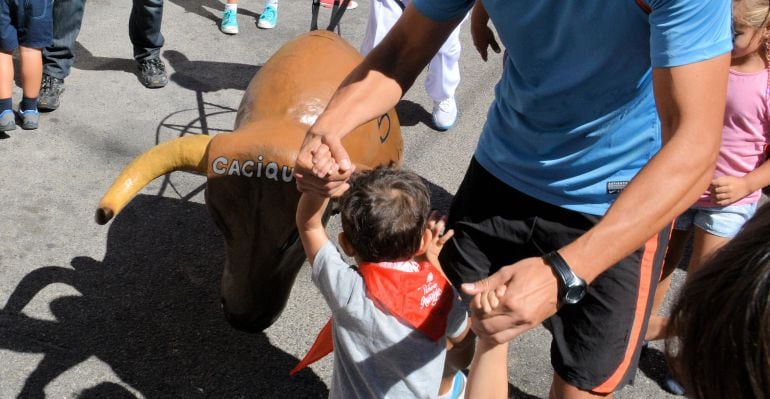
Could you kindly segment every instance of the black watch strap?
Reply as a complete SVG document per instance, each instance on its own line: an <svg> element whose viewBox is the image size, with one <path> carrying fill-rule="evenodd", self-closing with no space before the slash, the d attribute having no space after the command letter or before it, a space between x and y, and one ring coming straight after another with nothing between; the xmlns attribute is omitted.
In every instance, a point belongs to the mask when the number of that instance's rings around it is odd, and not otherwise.
<svg viewBox="0 0 770 399"><path fill-rule="evenodd" d="M572 281L574 276L569 266L562 256L556 251L552 251L543 256L544 261L549 265L556 271L559 276L561 281L560 288L564 289L563 288L569 285Z"/></svg>

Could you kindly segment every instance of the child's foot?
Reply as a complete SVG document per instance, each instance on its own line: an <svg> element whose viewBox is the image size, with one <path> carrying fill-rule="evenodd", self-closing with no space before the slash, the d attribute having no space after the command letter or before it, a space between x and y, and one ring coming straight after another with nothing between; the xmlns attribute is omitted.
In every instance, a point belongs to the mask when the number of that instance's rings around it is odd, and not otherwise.
<svg viewBox="0 0 770 399"><path fill-rule="evenodd" d="M33 130L38 128L39 122L39 114L38 110L34 109L29 109L31 110L26 110L20 111L19 116L22 122L21 127L26 130Z"/></svg>
<svg viewBox="0 0 770 399"><path fill-rule="evenodd" d="M334 0L320 0L321 5L326 8L332 8L333 6ZM358 7L358 3L354 0L350 0L347 9L354 9ZM340 5L342 4L342 0L340 0Z"/></svg>
<svg viewBox="0 0 770 399"><path fill-rule="evenodd" d="M225 9L223 15L221 23L220 28L223 33L230 34L237 34L239 31L237 20L237 10L231 9Z"/></svg>
<svg viewBox="0 0 770 399"><path fill-rule="evenodd" d="M257 25L259 28L266 29L271 29L275 27L277 23L277 15L278 11L277 8L269 4L267 4L259 18Z"/></svg>
<svg viewBox="0 0 770 399"><path fill-rule="evenodd" d="M4 110L0 115L0 131L10 131L16 129L15 116L12 110Z"/></svg>

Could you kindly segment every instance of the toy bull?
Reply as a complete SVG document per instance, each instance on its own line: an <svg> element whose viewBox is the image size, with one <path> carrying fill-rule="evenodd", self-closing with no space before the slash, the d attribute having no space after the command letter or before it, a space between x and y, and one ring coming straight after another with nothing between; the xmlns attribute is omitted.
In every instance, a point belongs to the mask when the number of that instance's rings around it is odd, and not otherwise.
<svg viewBox="0 0 770 399"><path fill-rule="evenodd" d="M224 234L226 259L221 281L221 294L224 312L231 325L240 330L258 332L268 327L279 317L287 302L292 285L305 259L296 231L294 218L299 195L293 180L293 166L305 133L323 110L340 83L362 58L355 49L333 32L316 30L305 34L287 43L265 63L249 84L236 116L235 131L226 134L185 136L156 146L137 158L125 168L100 201L96 214L96 223L105 224L113 217L145 186L154 179L172 171L182 170L207 174L205 198L207 207L216 225ZM403 144L397 115L393 109L382 116L359 127L346 137L343 143L354 163L365 168L385 164L401 165Z"/></svg>

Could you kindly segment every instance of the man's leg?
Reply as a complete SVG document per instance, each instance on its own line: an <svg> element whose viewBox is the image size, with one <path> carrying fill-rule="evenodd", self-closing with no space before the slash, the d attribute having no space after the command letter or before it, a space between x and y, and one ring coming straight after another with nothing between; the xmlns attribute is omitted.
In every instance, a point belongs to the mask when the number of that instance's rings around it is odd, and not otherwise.
<svg viewBox="0 0 770 399"><path fill-rule="evenodd" d="M53 5L53 43L42 50L43 62L43 74L64 80L70 73L70 69L74 61L74 47L81 28L84 12L85 0L54 0Z"/></svg>
<svg viewBox="0 0 770 399"><path fill-rule="evenodd" d="M133 47L134 57L138 64L140 81L148 88L159 88L165 86L168 81L165 69L165 65L160 57L160 50L165 42L161 30L163 7L163 0L134 0L129 21L129 36Z"/></svg>
<svg viewBox="0 0 770 399"><path fill-rule="evenodd" d="M597 277L589 286L585 297L578 304L561 306L558 312L543 324L552 332L551 361L556 375L551 388L551 397L562 399L607 397L631 381L635 375L655 291L666 250L670 229L666 228L650 239L640 248ZM552 216L544 213L536 222L532 234L532 242L544 252L555 250L571 242L593 226L584 224L575 216L564 215ZM594 224L600 220L598 216L583 215Z"/></svg>
<svg viewBox="0 0 770 399"><path fill-rule="evenodd" d="M71 66L74 62L74 47L81 28L84 12L85 0L54 0L52 12L53 20L53 41L51 45L42 49L43 69L43 77L41 89L38 101L38 107L42 110L52 111L58 108L60 104L60 98L65 89L64 80L70 73Z"/></svg>

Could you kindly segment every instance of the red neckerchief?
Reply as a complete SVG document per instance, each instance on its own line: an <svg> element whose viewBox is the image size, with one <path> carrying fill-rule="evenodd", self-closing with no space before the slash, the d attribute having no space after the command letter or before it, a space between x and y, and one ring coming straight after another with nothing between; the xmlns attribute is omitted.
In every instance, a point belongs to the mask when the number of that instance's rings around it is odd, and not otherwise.
<svg viewBox="0 0 770 399"><path fill-rule="evenodd" d="M447 319L453 304L453 291L450 284L438 270L428 262L420 262L418 272L406 272L394 269L381 267L376 264L366 263L359 265L358 271L363 278L368 296L378 307L397 318L403 323L423 333L433 341L437 341L445 335ZM322 329L307 354L289 374L294 374L333 351L332 327L331 318Z"/></svg>

